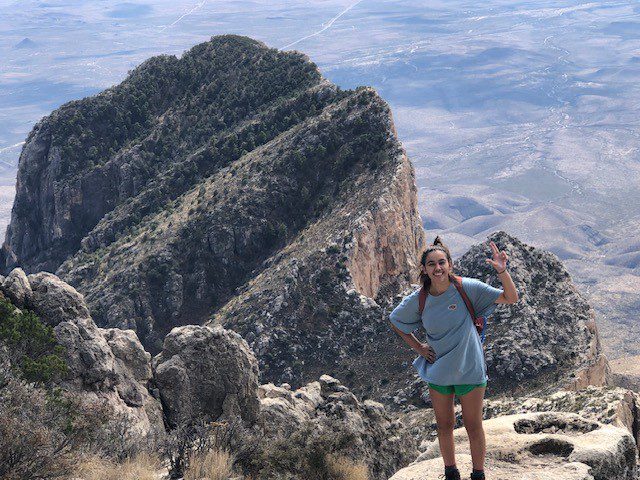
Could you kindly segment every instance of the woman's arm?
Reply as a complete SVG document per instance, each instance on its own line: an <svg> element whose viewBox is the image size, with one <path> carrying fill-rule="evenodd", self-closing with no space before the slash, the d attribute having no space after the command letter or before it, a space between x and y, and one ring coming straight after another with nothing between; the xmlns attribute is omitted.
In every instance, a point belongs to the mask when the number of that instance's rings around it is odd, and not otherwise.
<svg viewBox="0 0 640 480"><path fill-rule="evenodd" d="M405 333L398 329L392 322L391 326L394 331L404 340L406 344L420 355L424 356L432 364L435 360L435 353L433 349L427 344L422 343L411 333Z"/></svg>
<svg viewBox="0 0 640 480"><path fill-rule="evenodd" d="M509 272L505 270L503 273L498 274L498 279L499 278L502 284L504 292L500 294L494 303L512 304L517 302L519 298L517 291Z"/></svg>
<svg viewBox="0 0 640 480"><path fill-rule="evenodd" d="M499 303L510 304L516 303L519 299L517 291L508 271L506 270L507 256L505 252L498 249L495 243L491 240L490 245L493 254L491 259L487 259L486 262L491 264L495 268L503 287L503 293L500 294L494 303L499 304Z"/></svg>

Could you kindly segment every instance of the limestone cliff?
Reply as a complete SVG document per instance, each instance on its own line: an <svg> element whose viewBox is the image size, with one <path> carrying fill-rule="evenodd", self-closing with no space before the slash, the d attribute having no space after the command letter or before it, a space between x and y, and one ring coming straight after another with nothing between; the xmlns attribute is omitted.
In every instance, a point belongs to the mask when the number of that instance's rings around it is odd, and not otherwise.
<svg viewBox="0 0 640 480"><path fill-rule="evenodd" d="M261 324L276 333L282 325L254 315L261 310L263 301L246 308L252 311L233 310L257 284L278 273L283 262L298 262L302 282L286 288L296 288L305 326L291 319L290 329L297 335L318 334L317 342L307 338L305 343L330 344L331 329L340 329L351 339L338 348L358 349L371 338L353 338L348 322L356 322L370 331L385 332L386 344L394 342L381 315L336 317L328 292L336 287L360 309L360 296L385 297L408 285L419 249L424 241L417 210L414 171L396 136L389 108L371 88L343 91L322 78L315 65L299 53L282 53L244 37L222 36L189 50L182 58L164 57L148 60L123 83L94 97L64 106L34 128L21 157L16 200L3 252L7 267L19 262L27 271L40 268L57 269L56 273L84 294L94 319L102 326L134 329L149 350L159 352L164 336L176 325L202 323L213 312L244 336ZM276 291L276 283L267 286L270 306L292 302L286 290ZM127 127L118 115L133 110L145 118ZM334 361L332 347L315 367L321 375ZM286 367L262 362L269 379L276 379ZM117 128L123 138L111 138L110 132ZM302 381L300 365L291 367ZM149 89L138 89L143 80L150 84Z"/></svg>

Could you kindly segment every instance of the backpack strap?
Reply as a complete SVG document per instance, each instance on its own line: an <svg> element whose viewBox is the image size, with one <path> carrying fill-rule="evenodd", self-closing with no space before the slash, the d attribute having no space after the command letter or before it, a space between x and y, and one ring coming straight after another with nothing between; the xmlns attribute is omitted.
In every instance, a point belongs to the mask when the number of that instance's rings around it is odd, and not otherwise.
<svg viewBox="0 0 640 480"><path fill-rule="evenodd" d="M419 293L419 313L421 317L425 307L426 301L427 295L428 297L428 292L423 285Z"/></svg>
<svg viewBox="0 0 640 480"><path fill-rule="evenodd" d="M454 283L463 300L470 314L476 328L481 339L481 343L484 343L485 337L484 330L486 326L486 317L477 317L474 309L472 304L470 300L466 294L462 285L462 277L453 275Z"/></svg>
<svg viewBox="0 0 640 480"><path fill-rule="evenodd" d="M471 302L463 288L462 283L462 277L451 274L450 278L451 278L455 286L462 298L470 314L476 328L481 338L483 344L485 339L484 330L486 326L486 317L476 317L474 308ZM421 317L424 310L428 293L428 292L423 285L419 293L419 313Z"/></svg>
<svg viewBox="0 0 640 480"><path fill-rule="evenodd" d="M472 304L463 288L462 283L462 277L454 275L452 275L454 282L453 282L458 291L462 297L468 310L474 320L476 318L475 311Z"/></svg>

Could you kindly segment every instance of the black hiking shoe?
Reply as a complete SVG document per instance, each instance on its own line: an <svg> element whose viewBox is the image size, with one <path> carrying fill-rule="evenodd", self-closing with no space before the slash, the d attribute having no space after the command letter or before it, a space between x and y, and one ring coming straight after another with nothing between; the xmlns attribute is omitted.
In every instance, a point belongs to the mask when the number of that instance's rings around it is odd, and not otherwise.
<svg viewBox="0 0 640 480"><path fill-rule="evenodd" d="M452 471L441 475L439 479L450 480L461 480L460 471L456 469Z"/></svg>
<svg viewBox="0 0 640 480"><path fill-rule="evenodd" d="M482 473L471 473L470 479L473 480L485 480L485 476L484 472L480 472Z"/></svg>

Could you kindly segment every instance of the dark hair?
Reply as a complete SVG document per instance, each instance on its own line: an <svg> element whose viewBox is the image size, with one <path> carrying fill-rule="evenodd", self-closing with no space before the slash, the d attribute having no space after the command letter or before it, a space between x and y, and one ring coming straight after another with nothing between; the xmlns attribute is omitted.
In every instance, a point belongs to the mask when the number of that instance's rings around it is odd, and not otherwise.
<svg viewBox="0 0 640 480"><path fill-rule="evenodd" d="M426 260L429 253L438 250L444 252L449 263L451 270L449 276L451 280L451 273L453 273L453 264L449 249L442 241L438 234L433 242L433 243L428 246L421 256L420 265L426 266ZM427 290L430 288L431 280L428 274L424 273L420 270L419 276L419 280L424 286Z"/></svg>

